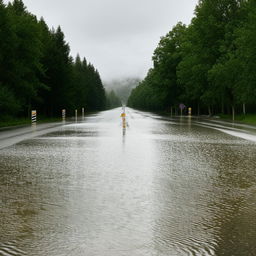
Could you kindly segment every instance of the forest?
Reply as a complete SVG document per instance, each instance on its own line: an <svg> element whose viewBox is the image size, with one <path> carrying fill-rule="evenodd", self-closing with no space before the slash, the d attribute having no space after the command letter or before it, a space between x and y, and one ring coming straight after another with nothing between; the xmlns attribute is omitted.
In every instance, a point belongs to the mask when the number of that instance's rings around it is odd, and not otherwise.
<svg viewBox="0 0 256 256"><path fill-rule="evenodd" d="M127 78L115 79L104 84L105 87L107 91L114 91L116 95L121 101L123 104L127 104L128 99L130 94L132 90L133 89L138 85L141 80L140 78L136 77L125 77Z"/></svg>
<svg viewBox="0 0 256 256"><path fill-rule="evenodd" d="M21 0L16 0L6 5L0 0L0 115L1 119L10 118L29 117L32 109L36 109L42 116L49 117L61 116L61 109L66 109L69 114L73 114L75 109L79 109L83 107L88 111L101 110L105 109L106 105L106 98L105 91L99 73L95 67L84 58L81 59L79 55L74 59L70 56L70 48L60 27L56 29L49 29L43 18L39 20L32 14L28 11Z"/></svg>
<svg viewBox="0 0 256 256"><path fill-rule="evenodd" d="M178 23L166 36L162 37L153 54L153 65L145 78L132 92L127 103L131 107L145 110L160 111L178 111L178 106L182 104L193 109L193 114L203 114L212 115L221 113L235 116L235 113L255 113L256 101L256 32L256 0L200 0L195 9L194 16L189 25Z"/></svg>

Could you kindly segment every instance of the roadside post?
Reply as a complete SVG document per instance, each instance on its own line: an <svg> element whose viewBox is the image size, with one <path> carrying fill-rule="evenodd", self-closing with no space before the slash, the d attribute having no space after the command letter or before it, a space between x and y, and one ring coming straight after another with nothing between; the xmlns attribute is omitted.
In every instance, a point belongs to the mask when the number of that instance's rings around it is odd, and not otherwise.
<svg viewBox="0 0 256 256"><path fill-rule="evenodd" d="M77 108L75 111L75 120L77 123Z"/></svg>
<svg viewBox="0 0 256 256"><path fill-rule="evenodd" d="M183 111L186 107L182 102L181 104L180 102L179 107L181 111L181 117L183 113Z"/></svg>
<svg viewBox="0 0 256 256"><path fill-rule="evenodd" d="M192 108L190 106L188 109L188 115L191 116L192 114Z"/></svg>
<svg viewBox="0 0 256 256"><path fill-rule="evenodd" d="M84 108L82 108L82 120L84 120Z"/></svg>
<svg viewBox="0 0 256 256"><path fill-rule="evenodd" d="M66 110L64 109L62 109L62 121L65 121L66 119Z"/></svg>
<svg viewBox="0 0 256 256"><path fill-rule="evenodd" d="M32 124L36 124L37 120L37 111L36 110L32 110L31 113L31 120Z"/></svg>

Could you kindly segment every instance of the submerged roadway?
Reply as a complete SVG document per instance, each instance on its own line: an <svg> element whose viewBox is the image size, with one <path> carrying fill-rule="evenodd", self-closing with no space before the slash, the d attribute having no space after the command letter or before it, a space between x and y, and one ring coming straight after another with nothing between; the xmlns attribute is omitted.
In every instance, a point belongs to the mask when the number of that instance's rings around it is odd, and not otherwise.
<svg viewBox="0 0 256 256"><path fill-rule="evenodd" d="M160 256L206 255L243 256L256 255L256 128L251 126L183 117L172 117L137 111L129 108L126 110L128 126L123 130L120 116L121 108L89 115L83 120L67 124L63 123L0 131L0 255L65 256Z"/></svg>

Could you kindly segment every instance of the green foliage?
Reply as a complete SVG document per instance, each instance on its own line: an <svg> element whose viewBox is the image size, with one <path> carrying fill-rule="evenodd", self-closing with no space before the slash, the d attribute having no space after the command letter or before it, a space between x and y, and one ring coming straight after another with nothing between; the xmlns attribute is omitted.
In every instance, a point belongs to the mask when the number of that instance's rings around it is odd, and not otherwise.
<svg viewBox="0 0 256 256"><path fill-rule="evenodd" d="M254 72L256 68L256 48L255 44L256 34L256 2L252 0L200 0L195 10L195 16L192 20L190 25L186 27L179 23L164 37L161 39L159 44L153 55L154 66L142 83L132 91L128 101L130 106L151 110L163 110L169 107L173 106L177 108L179 103L182 102L195 108L204 107L203 112L209 111L209 115L215 112L225 112L229 113L231 108L241 110L243 105L248 105L250 110L255 108L256 86L256 73Z"/></svg>
<svg viewBox="0 0 256 256"><path fill-rule="evenodd" d="M139 108L144 109L159 110L167 108L168 106L176 104L178 102L180 87L177 81L177 76L176 69L181 59L181 51L180 51L186 29L185 25L178 23L166 36L161 38L160 42L153 55L154 68L149 71L147 77L140 83L138 87L133 90L130 97L128 101L128 105Z"/></svg>
<svg viewBox="0 0 256 256"><path fill-rule="evenodd" d="M12 115L13 115L17 114L20 108L20 106L16 101L13 93L6 87L1 86L1 83L0 85L0 113L7 115L7 114Z"/></svg>
<svg viewBox="0 0 256 256"><path fill-rule="evenodd" d="M107 109L111 109L116 108L122 106L121 100L119 99L113 90L110 91L110 92L106 94L107 98L106 105Z"/></svg>
<svg viewBox="0 0 256 256"><path fill-rule="evenodd" d="M236 115L235 120L243 123L251 124L256 125L256 115L254 114L249 114L243 115L245 114L238 114L240 115ZM231 115L223 114L219 116L221 117L219 118L226 120L232 120L232 116Z"/></svg>
<svg viewBox="0 0 256 256"><path fill-rule="evenodd" d="M60 116L61 109L65 108L73 112L73 109L84 107L90 110L100 110L105 108L106 101L105 92L98 71L94 68L92 64L87 64L85 60L83 62L76 60L75 64L70 55L70 48L60 27L50 30L42 18L39 22L33 14L29 13L21 0L15 0L6 6L0 0L0 109L0 115L25 116L29 115L32 108L46 116Z"/></svg>
<svg viewBox="0 0 256 256"><path fill-rule="evenodd" d="M139 84L141 80L138 78L122 78L124 79L120 79L114 80L105 84L108 91L109 89L109 91L113 90L117 96L121 101L123 104L127 104L128 98L133 88L134 89Z"/></svg>

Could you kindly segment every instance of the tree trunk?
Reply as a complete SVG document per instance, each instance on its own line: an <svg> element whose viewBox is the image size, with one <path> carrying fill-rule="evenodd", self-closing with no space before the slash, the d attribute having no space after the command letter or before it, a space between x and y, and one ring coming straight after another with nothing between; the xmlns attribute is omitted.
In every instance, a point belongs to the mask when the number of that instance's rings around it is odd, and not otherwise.
<svg viewBox="0 0 256 256"><path fill-rule="evenodd" d="M230 115L231 114L230 111L230 107L231 106L227 105L227 114Z"/></svg>
<svg viewBox="0 0 256 256"><path fill-rule="evenodd" d="M221 113L224 114L225 112L224 105L224 101L222 99L221 109Z"/></svg>
<svg viewBox="0 0 256 256"><path fill-rule="evenodd" d="M245 116L246 112L246 105L247 104L243 103L243 113Z"/></svg>
<svg viewBox="0 0 256 256"><path fill-rule="evenodd" d="M235 108L233 104L232 107L232 120L235 121Z"/></svg>
<svg viewBox="0 0 256 256"><path fill-rule="evenodd" d="M32 111L31 102L31 98L29 98L28 101L27 112L28 118L31 118L31 109Z"/></svg>
<svg viewBox="0 0 256 256"><path fill-rule="evenodd" d="M209 105L208 108L208 113L210 117L212 115L211 111L211 107Z"/></svg>

